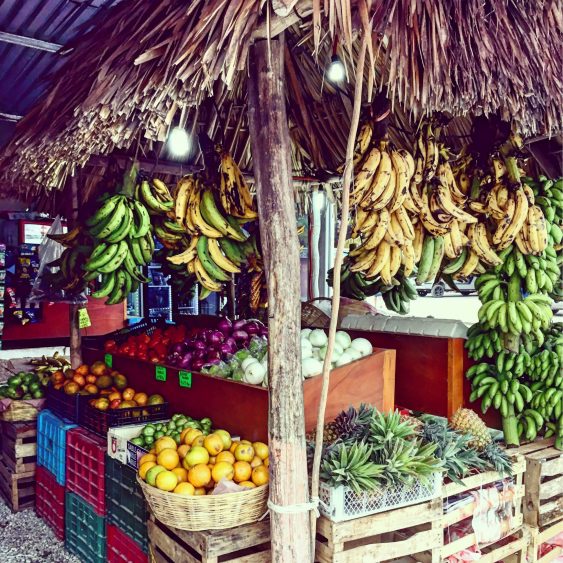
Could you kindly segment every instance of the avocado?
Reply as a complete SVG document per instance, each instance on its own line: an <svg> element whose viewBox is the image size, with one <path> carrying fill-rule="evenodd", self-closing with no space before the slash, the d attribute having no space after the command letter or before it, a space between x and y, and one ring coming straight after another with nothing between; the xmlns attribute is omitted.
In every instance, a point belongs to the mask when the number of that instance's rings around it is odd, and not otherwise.
<svg viewBox="0 0 563 563"><path fill-rule="evenodd" d="M7 383L10 387L17 387L21 385L22 383L22 377L18 374L19 375L15 375L8 378Z"/></svg>

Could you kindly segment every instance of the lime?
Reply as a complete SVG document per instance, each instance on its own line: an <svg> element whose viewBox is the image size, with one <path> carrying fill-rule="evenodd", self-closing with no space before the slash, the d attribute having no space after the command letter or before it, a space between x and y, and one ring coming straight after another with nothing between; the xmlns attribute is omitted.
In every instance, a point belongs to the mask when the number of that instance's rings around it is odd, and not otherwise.
<svg viewBox="0 0 563 563"><path fill-rule="evenodd" d="M155 429L154 425L150 424L146 426L145 426L142 431L142 434L147 437L149 436L153 436L154 435L156 430Z"/></svg>
<svg viewBox="0 0 563 563"><path fill-rule="evenodd" d="M145 445L150 448L154 442L155 441L153 436L145 436Z"/></svg>
<svg viewBox="0 0 563 563"><path fill-rule="evenodd" d="M32 392L33 399L40 399L44 397L44 394L42 390L38 389Z"/></svg>
<svg viewBox="0 0 563 563"><path fill-rule="evenodd" d="M212 421L211 419L206 417L200 420L200 424L203 426L208 426L210 429L212 425Z"/></svg>
<svg viewBox="0 0 563 563"><path fill-rule="evenodd" d="M176 424L175 422L171 420L167 425L169 430L175 430L176 428Z"/></svg>
<svg viewBox="0 0 563 563"><path fill-rule="evenodd" d="M173 438L177 445L180 445L181 443L181 437L179 433L176 432L171 435L172 439Z"/></svg>
<svg viewBox="0 0 563 563"><path fill-rule="evenodd" d="M178 413L174 414L171 418L174 422L175 421L182 416L183 416L182 414Z"/></svg>
<svg viewBox="0 0 563 563"><path fill-rule="evenodd" d="M157 423L159 424L156 424L155 428L157 431L161 431L163 428L164 427L162 423Z"/></svg>
<svg viewBox="0 0 563 563"><path fill-rule="evenodd" d="M145 439L144 441L142 437L137 437L130 440L131 443L137 446L142 447L145 445Z"/></svg>
<svg viewBox="0 0 563 563"><path fill-rule="evenodd" d="M160 431L156 431L154 435L154 439L157 440L163 436L164 436L164 432Z"/></svg>

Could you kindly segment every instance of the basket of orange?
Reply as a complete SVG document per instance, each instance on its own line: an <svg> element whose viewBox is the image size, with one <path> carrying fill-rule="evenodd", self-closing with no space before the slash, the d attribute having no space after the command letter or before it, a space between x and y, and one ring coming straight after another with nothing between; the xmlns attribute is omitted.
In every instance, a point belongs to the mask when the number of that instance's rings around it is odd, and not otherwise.
<svg viewBox="0 0 563 563"><path fill-rule="evenodd" d="M225 529L258 521L267 511L269 471L268 447L264 442L234 441L226 430L217 430L206 436L199 429L187 428L182 432L179 446L172 437L164 436L155 442L152 450L139 459L137 479L155 517L167 526L190 531Z"/></svg>

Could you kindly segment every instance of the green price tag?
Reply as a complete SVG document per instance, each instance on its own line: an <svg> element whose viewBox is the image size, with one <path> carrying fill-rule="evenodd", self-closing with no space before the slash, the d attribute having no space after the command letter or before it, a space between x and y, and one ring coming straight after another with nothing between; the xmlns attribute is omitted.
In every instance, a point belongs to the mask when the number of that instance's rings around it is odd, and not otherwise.
<svg viewBox="0 0 563 563"><path fill-rule="evenodd" d="M86 328L91 326L91 321L88 312L86 308L81 308L78 312L78 318L79 328L82 329Z"/></svg>
<svg viewBox="0 0 563 563"><path fill-rule="evenodd" d="M160 365L156 365L158 366L155 366L155 379L158 381L166 381L167 377L167 371L166 367Z"/></svg>
<svg viewBox="0 0 563 563"><path fill-rule="evenodd" d="M111 368L112 366L113 368L113 361L112 354L108 354L105 354L104 359L106 365Z"/></svg>
<svg viewBox="0 0 563 563"><path fill-rule="evenodd" d="M192 384L192 374L193 373L180 370L179 373L179 383L180 387L189 388L191 388Z"/></svg>

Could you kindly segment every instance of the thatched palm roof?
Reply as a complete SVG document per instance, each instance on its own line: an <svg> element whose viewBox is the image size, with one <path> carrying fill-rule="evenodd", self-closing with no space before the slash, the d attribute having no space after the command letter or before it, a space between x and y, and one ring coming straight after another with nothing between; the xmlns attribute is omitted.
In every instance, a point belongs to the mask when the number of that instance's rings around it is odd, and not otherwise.
<svg viewBox="0 0 563 563"><path fill-rule="evenodd" d="M62 68L53 77L50 93L20 122L14 139L4 152L0 164L13 186L25 185L27 193L60 186L69 171L86 163L90 156L164 140L172 123L199 124L212 138L222 141L245 166L251 167L246 119L246 79L251 43L258 38L268 38L285 28L287 93L295 169L333 168L343 159L351 103L346 91L337 91L323 80L323 71L331 55L334 43L351 73L359 35L368 32L372 37L365 74L367 98L383 89L393 102L399 134L405 134L410 119L439 110L457 116L495 113L513 122L523 135L550 135L560 131L563 90L561 80L563 15L558 0L378 0L210 0L124 0L73 45Z"/></svg>

